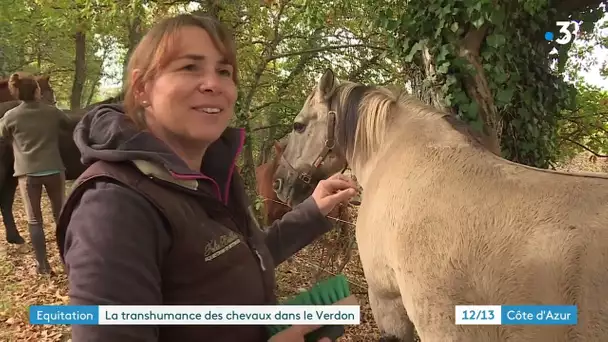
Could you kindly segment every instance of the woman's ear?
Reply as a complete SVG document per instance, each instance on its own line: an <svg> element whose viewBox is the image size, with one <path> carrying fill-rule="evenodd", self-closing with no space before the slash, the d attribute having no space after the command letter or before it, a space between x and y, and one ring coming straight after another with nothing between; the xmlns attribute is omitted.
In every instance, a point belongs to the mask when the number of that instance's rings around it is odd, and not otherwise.
<svg viewBox="0 0 608 342"><path fill-rule="evenodd" d="M136 101L141 105L143 101L148 101L147 96L146 86L143 77L143 72L139 69L134 69L131 74L131 80L133 92Z"/></svg>

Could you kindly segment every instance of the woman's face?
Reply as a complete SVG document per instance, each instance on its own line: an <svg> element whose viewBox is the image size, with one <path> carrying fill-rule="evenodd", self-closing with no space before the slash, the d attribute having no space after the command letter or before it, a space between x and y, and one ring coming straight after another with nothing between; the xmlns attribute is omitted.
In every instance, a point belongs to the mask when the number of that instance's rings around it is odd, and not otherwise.
<svg viewBox="0 0 608 342"><path fill-rule="evenodd" d="M211 38L205 30L197 27L184 27L176 34L173 54L174 58L160 73L154 80L145 86L144 97L150 105L145 109L147 124L151 130L164 135L168 133L174 138L180 139L187 143L208 144L218 139L227 126L233 114L237 95L237 89L232 77L233 69L216 48Z"/></svg>

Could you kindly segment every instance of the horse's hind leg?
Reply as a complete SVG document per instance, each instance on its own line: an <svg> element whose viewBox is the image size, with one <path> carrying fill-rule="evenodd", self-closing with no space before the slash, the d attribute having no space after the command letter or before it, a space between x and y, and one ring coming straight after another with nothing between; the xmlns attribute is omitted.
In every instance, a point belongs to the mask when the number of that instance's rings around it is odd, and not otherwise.
<svg viewBox="0 0 608 342"><path fill-rule="evenodd" d="M2 216L5 227L6 237L8 243L15 244L22 244L26 242L21 236L17 229L13 213L13 206L14 198L17 186L17 179L11 174L5 178L0 191L0 212Z"/></svg>
<svg viewBox="0 0 608 342"><path fill-rule="evenodd" d="M380 342L414 342L414 326L409 318L405 309L399 292L391 293L384 291L379 291L369 288L368 293L370 304L374 318L379 328L381 335Z"/></svg>

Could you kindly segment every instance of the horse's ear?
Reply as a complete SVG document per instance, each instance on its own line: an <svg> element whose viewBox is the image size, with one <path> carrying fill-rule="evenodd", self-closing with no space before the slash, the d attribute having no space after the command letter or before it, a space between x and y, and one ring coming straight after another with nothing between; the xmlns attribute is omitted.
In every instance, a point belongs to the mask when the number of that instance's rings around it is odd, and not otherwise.
<svg viewBox="0 0 608 342"><path fill-rule="evenodd" d="M274 144L275 150L276 153L278 154L282 153L284 148L286 144L285 144L278 140L275 140Z"/></svg>
<svg viewBox="0 0 608 342"><path fill-rule="evenodd" d="M327 69L319 81L318 86L321 95L325 98L329 98L333 93L336 87L336 80L334 72L330 69Z"/></svg>

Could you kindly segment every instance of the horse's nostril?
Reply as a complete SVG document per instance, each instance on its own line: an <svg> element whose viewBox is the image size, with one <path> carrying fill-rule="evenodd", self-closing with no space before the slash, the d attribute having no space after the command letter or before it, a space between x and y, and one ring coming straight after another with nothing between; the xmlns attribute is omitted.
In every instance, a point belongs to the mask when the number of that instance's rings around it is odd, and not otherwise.
<svg viewBox="0 0 608 342"><path fill-rule="evenodd" d="M282 181L281 179L277 179L273 181L273 190L276 191L280 191L282 186Z"/></svg>

